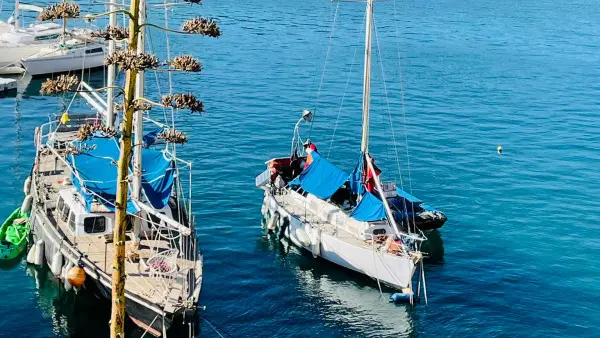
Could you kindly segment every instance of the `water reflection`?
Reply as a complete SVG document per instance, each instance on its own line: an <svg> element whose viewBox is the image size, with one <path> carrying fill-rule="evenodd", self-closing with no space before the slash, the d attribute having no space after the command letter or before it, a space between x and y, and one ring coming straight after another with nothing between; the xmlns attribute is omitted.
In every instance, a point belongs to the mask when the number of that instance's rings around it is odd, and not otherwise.
<svg viewBox="0 0 600 338"><path fill-rule="evenodd" d="M415 308L409 305L396 305L388 302L388 297L394 290L386 287L382 288L383 294L380 293L375 282L362 274L345 269L320 258L314 259L310 253L304 252L293 245L286 239L279 241L275 235L268 236L266 234L257 243L258 250L269 252L275 252L276 258L283 265L292 270L298 282L296 289L307 299L307 303L317 306L324 320L330 325L335 326L353 336L380 336L413 337L415 332L414 323Z"/></svg>
<svg viewBox="0 0 600 338"><path fill-rule="evenodd" d="M48 268L40 268L31 266L27 266L26 273L34 277L36 282L38 307L41 311L43 317L49 319L52 323L54 333L58 335L72 337L105 337L109 336L109 329L108 324L110 317L110 308L108 303L97 298L90 292L84 288L77 292L73 291L67 292L52 275Z"/></svg>

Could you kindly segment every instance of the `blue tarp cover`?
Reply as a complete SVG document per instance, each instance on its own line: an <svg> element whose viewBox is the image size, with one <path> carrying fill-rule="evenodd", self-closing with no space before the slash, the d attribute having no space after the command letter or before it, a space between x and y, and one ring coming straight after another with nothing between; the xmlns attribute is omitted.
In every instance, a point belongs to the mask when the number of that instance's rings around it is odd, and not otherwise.
<svg viewBox="0 0 600 338"><path fill-rule="evenodd" d="M174 161L166 157L166 154L162 151L151 149L142 149L142 187L151 205L155 208L160 209L167 205L169 200L174 180L176 170Z"/></svg>
<svg viewBox="0 0 600 338"><path fill-rule="evenodd" d="M73 184L78 189L85 199L86 208L89 212L95 195L101 196L97 200L106 206L109 210L114 211L114 203L116 198L117 178L117 163L119 155L118 141L113 138L94 137L88 140L74 143L80 150L80 154L71 154L67 159L73 166L77 174L73 176ZM161 151L150 149L142 149L142 188L151 204L154 208L162 208L167 204L174 180L174 173L175 165L172 160L166 158ZM128 212L135 213L140 209L130 200L127 206Z"/></svg>
<svg viewBox="0 0 600 338"><path fill-rule="evenodd" d="M357 220L362 221L375 221L383 219L386 217L385 206L384 208L383 202L371 193L367 191L363 196L359 203L350 215Z"/></svg>
<svg viewBox="0 0 600 338"><path fill-rule="evenodd" d="M348 179L349 175L338 168L333 164L322 157L318 153L314 152L312 154L312 163L297 177L289 185L300 185L302 189L322 199L329 199Z"/></svg>
<svg viewBox="0 0 600 338"><path fill-rule="evenodd" d="M143 135L143 141L145 146L147 147L155 143L159 134L164 130L164 127L159 127Z"/></svg>

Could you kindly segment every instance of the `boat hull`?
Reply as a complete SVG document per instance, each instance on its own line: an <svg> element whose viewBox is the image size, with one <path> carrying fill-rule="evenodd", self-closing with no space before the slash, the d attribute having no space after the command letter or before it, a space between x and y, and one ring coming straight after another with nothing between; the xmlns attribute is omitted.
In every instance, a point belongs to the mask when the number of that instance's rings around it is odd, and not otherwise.
<svg viewBox="0 0 600 338"><path fill-rule="evenodd" d="M311 252L315 257L319 256L333 263L348 269L361 273L389 286L400 290L411 287L413 275L416 269L416 263L413 259L403 256L398 256L380 252L376 247L368 247L357 245L334 234L321 231L307 223L294 216L278 203L274 196L267 192L263 202L263 215L267 219L276 212L280 215L281 220L287 217L289 224L282 233L297 246ZM303 231L310 239L310 244L302 235Z"/></svg>
<svg viewBox="0 0 600 338"><path fill-rule="evenodd" d="M195 308L186 309L173 313L167 313L156 304L145 301L126 291L126 312L130 319L142 330L156 336L162 336L163 332L169 330L174 323L186 323L186 320L190 321L194 319ZM57 229L51 226L49 221L44 221L46 216L42 213L34 210L30 218L33 241L35 243L40 240L44 241L45 261L49 268L52 266L52 260L57 249L60 250L64 257L69 257L72 262L76 263L73 259L73 250L77 250L63 240L60 233ZM106 275L99 273L98 269L86 259L82 259L83 267L86 273L86 281L85 286L93 288L98 296L109 302L111 301L111 276Z"/></svg>
<svg viewBox="0 0 600 338"><path fill-rule="evenodd" d="M29 73L33 76L55 73L69 72L84 69L90 69L104 67L104 53L99 53L91 55L85 55L84 50L72 52L65 55L46 57L35 57L23 59L22 63L28 73Z"/></svg>

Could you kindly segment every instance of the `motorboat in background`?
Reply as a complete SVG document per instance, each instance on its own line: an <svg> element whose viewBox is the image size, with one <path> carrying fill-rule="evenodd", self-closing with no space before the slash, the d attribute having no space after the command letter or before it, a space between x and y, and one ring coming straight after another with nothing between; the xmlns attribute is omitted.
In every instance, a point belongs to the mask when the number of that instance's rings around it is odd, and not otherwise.
<svg viewBox="0 0 600 338"><path fill-rule="evenodd" d="M33 76L37 76L45 74L67 72L85 69L93 69L105 66L105 57L107 53L107 44L99 41L91 40L85 37L73 35L73 38L60 43L55 43L49 46L43 48L38 52L31 56L21 59L21 62L26 71Z"/></svg>
<svg viewBox="0 0 600 338"><path fill-rule="evenodd" d="M20 60L37 53L42 49L49 46L58 41L63 33L63 26L49 21L48 23L36 22L25 27L21 25L19 11L28 11L40 13L44 10L39 6L20 4L16 1L14 15L6 22L0 21L0 74L19 74L24 72L24 68L20 66Z"/></svg>

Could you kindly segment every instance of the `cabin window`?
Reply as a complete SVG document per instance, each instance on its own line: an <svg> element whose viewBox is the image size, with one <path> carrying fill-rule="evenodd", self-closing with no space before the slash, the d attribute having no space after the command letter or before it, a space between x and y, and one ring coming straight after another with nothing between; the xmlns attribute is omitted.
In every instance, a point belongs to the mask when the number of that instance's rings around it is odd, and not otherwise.
<svg viewBox="0 0 600 338"><path fill-rule="evenodd" d="M71 214L70 212L68 224L70 229L73 231L75 231L75 216L72 212Z"/></svg>
<svg viewBox="0 0 600 338"><path fill-rule="evenodd" d="M99 217L89 217L84 219L84 231L87 233L100 233L105 232L106 228L106 221L105 217L101 216Z"/></svg>
<svg viewBox="0 0 600 338"><path fill-rule="evenodd" d="M94 48L86 50L85 51L86 54L93 54L103 52L103 48L101 47L97 47L99 48Z"/></svg>
<svg viewBox="0 0 600 338"><path fill-rule="evenodd" d="M62 210L64 207L64 201L62 197L59 197L56 210L59 217L60 219L62 216Z"/></svg>
<svg viewBox="0 0 600 338"><path fill-rule="evenodd" d="M44 35L35 37L34 40L36 41L51 40L56 39L61 35L57 34L50 34L48 35Z"/></svg>
<svg viewBox="0 0 600 338"><path fill-rule="evenodd" d="M60 216L60 217L63 222L67 222L69 214L70 214L70 208L69 206L65 204L64 206L64 210L63 210L61 215Z"/></svg>
<svg viewBox="0 0 600 338"><path fill-rule="evenodd" d="M384 229L374 229L373 231L373 235L382 235L386 234L386 230Z"/></svg>

